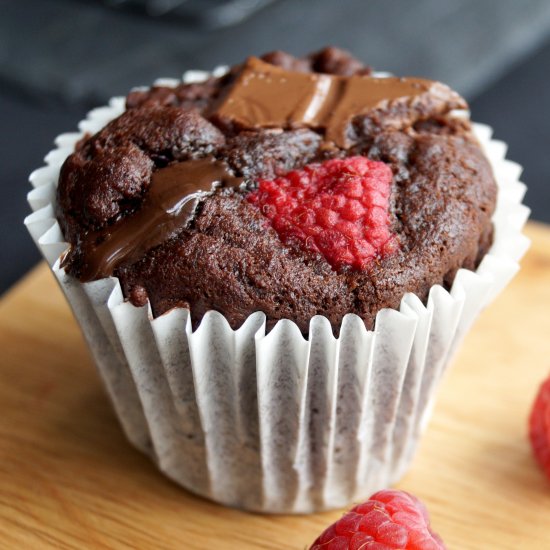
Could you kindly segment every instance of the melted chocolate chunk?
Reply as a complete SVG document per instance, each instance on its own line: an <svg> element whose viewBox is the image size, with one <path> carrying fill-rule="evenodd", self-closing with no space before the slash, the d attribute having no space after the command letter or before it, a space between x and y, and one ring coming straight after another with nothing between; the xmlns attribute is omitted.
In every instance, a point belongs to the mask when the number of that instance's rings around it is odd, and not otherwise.
<svg viewBox="0 0 550 550"><path fill-rule="evenodd" d="M118 266L124 263L134 263L150 250L164 242L177 231L186 227L199 201L216 188L237 187L242 183L242 179L232 176L223 164L210 158L175 163L153 173L151 188L138 211L119 220L114 224L86 234L81 242L82 258L79 274L81 281L88 281L112 275Z"/></svg>
<svg viewBox="0 0 550 550"><path fill-rule="evenodd" d="M357 313L371 329L377 312L384 307L398 307L404 292L413 292L425 300L432 284L450 286L459 267L475 268L491 244L496 187L489 164L472 135L469 121L453 117L451 110L466 107L463 99L442 84L418 79L371 79L369 69L345 52L329 48L300 59L278 51L253 62L235 67L222 77L171 88L158 86L146 91L132 92L127 99L128 110L95 135L84 139L62 167L57 194L57 216L64 234L71 246L64 262L66 270L84 281L112 274L120 279L124 294L136 306L150 301L155 316L175 307L190 307L194 327L209 309L219 310L235 329L254 311L265 311L270 328L281 318L293 319L305 334L313 314L326 315L336 331L345 313ZM391 230L399 240L398 250L361 270L334 271L320 254L283 244L260 211L246 200L247 190L255 187L259 179L269 179L312 162L359 154L387 163L394 172L390 205ZM254 109L245 101L238 109L228 100L246 97L241 87L246 78L252 79ZM271 79L271 85L263 88L254 67Z"/></svg>
<svg viewBox="0 0 550 550"><path fill-rule="evenodd" d="M244 129L275 128L289 129L303 126L324 130L325 141L332 142L342 148L350 148L350 122L361 116L364 124L376 127L405 127L427 115L466 107L464 100L444 84L416 78L378 78L362 75L354 75L346 77L320 74L306 74L285 70L253 57L248 59L230 90L211 114L214 118Z"/></svg>

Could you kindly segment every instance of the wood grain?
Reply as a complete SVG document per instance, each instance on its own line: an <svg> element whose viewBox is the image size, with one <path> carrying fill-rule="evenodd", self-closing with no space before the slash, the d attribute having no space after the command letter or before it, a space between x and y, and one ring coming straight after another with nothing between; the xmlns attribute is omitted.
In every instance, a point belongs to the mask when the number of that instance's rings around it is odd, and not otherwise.
<svg viewBox="0 0 550 550"><path fill-rule="evenodd" d="M224 508L190 495L163 477L151 464L125 441L73 318L45 265L41 265L0 300L0 548L120 549L124 548L207 549L304 549L327 524L340 516L341 512L297 517L258 516ZM415 493L428 504L434 527L452 549L550 549L550 485L534 463L526 437L526 418L538 384L550 370L550 228L530 223L527 232L534 242L515 281L478 320L441 388L433 417L411 470L398 486Z"/></svg>

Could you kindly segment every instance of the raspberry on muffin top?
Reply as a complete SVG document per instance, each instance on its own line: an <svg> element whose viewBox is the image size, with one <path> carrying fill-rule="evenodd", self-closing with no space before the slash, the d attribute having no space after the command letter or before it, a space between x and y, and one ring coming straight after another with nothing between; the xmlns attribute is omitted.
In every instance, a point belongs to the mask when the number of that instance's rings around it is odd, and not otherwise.
<svg viewBox="0 0 550 550"><path fill-rule="evenodd" d="M472 134L470 123L452 112L468 106L460 96L443 84L415 78L375 78L370 70L346 52L329 47L301 59L279 52L248 60L221 77L171 88L160 86L128 94L126 111L96 134L83 139L62 166L57 193L57 218L70 247L62 262L68 272L84 281L115 275L120 281L126 297L137 307L149 301L155 316L177 307L189 307L195 327L210 308L221 312L235 329L254 311L264 311L270 328L281 318L293 319L305 334L312 315L326 315L336 331L345 313L357 313L371 329L377 312L384 307L396 308L407 291L425 299L433 284L451 285L458 268L474 269L491 244L496 188L490 165Z"/></svg>

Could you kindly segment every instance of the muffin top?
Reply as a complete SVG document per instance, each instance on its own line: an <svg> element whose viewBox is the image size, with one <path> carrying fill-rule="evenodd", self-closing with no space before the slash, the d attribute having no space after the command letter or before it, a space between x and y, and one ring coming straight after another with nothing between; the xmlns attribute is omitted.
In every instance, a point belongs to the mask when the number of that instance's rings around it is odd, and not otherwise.
<svg viewBox="0 0 550 550"><path fill-rule="evenodd" d="M69 248L61 264L72 275L84 282L111 276L119 278L125 297L138 307L150 302L155 317L175 307L188 307L195 327L207 310L219 310L235 329L254 311L264 311L269 328L282 318L292 319L305 334L312 316L319 314L328 318L336 332L345 313L357 313L371 329L377 312L384 307L397 308L405 292L412 292L425 301L432 284L450 286L459 268L475 269L491 243L496 186L489 163L472 133L469 121L452 111L468 108L463 98L442 83L416 78L379 78L346 51L328 48L300 59L279 51L247 60L223 76L196 83L131 92L126 99L126 111L94 135L83 138L62 166L57 193L56 214Z"/></svg>

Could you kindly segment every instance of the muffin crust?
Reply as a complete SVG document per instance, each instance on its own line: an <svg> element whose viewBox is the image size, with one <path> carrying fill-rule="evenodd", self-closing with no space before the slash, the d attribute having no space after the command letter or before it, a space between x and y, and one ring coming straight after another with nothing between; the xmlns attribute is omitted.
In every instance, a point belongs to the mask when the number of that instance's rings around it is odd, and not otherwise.
<svg viewBox="0 0 550 550"><path fill-rule="evenodd" d="M119 278L126 298L139 307L149 300L155 317L175 307L189 307L195 327L207 310L220 310L235 329L254 311L264 311L270 327L282 318L292 319L305 334L312 315L326 315L336 332L345 313L357 313L371 329L377 312L384 307L397 308L405 292L413 292L424 301L434 283L450 287L458 268L475 269L491 243L496 187L490 166L472 134L469 121L453 116L452 111L466 106L461 97L442 85L434 86L411 102L389 101L374 110L354 116L347 126L345 144L326 139L325 129L307 126L242 127L215 111L233 89L244 67L238 65L223 77L173 88L157 87L128 95L127 111L95 135L84 139L62 167L57 194L57 218L71 247L63 263L69 274L86 281L90 257L85 245L92 235L104 234L135 214L147 203L155 173L179 162L208 158L225 165L229 174L242 184L219 188L201 197L187 223L168 232L162 242L116 265L111 273ZM390 165L393 175L390 209L391 229L400 244L392 254L378 258L362 270L333 269L322 256L291 244L283 244L260 210L246 200L247 193L257 188L258 180L272 178L311 163L358 155ZM287 70L347 77L370 74L369 69L343 51L329 48L299 60L280 51L265 55L262 60Z"/></svg>

